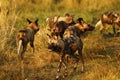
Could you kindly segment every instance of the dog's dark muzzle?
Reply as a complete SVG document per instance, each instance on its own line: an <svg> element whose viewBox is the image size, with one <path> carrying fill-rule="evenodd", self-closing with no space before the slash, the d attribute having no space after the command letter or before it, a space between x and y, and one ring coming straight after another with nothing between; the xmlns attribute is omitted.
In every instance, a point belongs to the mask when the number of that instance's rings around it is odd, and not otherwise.
<svg viewBox="0 0 120 80"><path fill-rule="evenodd" d="M92 31L96 28L94 26L89 25L89 31Z"/></svg>

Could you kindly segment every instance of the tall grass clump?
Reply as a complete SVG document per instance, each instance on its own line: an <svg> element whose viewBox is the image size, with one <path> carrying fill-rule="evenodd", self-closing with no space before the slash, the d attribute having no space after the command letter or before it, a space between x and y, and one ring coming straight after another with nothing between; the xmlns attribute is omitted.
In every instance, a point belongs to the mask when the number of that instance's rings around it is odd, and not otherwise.
<svg viewBox="0 0 120 80"><path fill-rule="evenodd" d="M15 0L0 0L0 57L1 55L0 59L1 63L0 64L4 64L9 62L11 58L15 56L11 56L10 52L11 54L15 49L15 39L16 41L15 36L15 28L16 20L18 16L18 12L16 12L16 4Z"/></svg>

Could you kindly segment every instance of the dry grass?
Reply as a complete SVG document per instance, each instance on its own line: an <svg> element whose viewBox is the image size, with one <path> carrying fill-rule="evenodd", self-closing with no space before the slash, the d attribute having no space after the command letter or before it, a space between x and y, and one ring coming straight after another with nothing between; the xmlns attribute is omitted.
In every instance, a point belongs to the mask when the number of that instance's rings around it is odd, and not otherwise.
<svg viewBox="0 0 120 80"><path fill-rule="evenodd" d="M16 2L15 1L11 1L11 3L8 1L1 1L0 4L1 2L0 10L1 8L0 15L0 33L1 41L0 39L1 48L0 52L3 51L5 50L3 49L10 48L11 48L9 44L12 44L14 42L12 41L11 43L12 38L14 38L13 34L14 35L15 28L16 20L18 16L18 12L16 12L15 8L16 10Z"/></svg>
<svg viewBox="0 0 120 80"><path fill-rule="evenodd" d="M75 19L79 17L83 17L86 20L90 22L91 21L93 17L98 17L98 14L100 14L105 11L112 10L119 12L119 7L118 3L120 3L120 1L118 0L117 1L113 0L109 1L110 0L99 0L101 1L95 0L57 0L59 1L53 0L23 0L19 1L15 0L0 0L0 53L0 80L31 80L54 80L54 79L56 75L57 66L59 62L59 54L58 54L54 52L50 52L47 48L47 38L46 33L48 32L47 29L45 21L46 18L55 15L55 14L64 15L64 13L69 12L75 15ZM85 72L80 74L81 64L80 62L77 70L74 74L70 76L70 72L71 72L73 67L73 63L71 59L70 61L72 62L68 63L69 72L69 76L65 79L68 80L120 80L120 48L120 41L119 37L103 36L100 35L97 30L92 32L90 32L86 37L82 37L82 39L84 43L84 47L83 52L85 63ZM26 18L34 19L39 18L40 27L40 31L36 34L35 39L35 53L33 54L29 45L27 50L25 54L25 58L21 67L20 63L17 59L16 49L15 38L16 34L19 29L27 24L26 22Z"/></svg>

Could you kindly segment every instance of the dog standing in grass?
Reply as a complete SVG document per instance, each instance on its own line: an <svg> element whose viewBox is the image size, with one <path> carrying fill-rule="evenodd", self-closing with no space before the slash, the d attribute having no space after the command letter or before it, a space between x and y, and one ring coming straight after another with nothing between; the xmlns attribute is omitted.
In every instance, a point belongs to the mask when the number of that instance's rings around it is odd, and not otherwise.
<svg viewBox="0 0 120 80"><path fill-rule="evenodd" d="M35 35L39 30L38 19L34 20L36 21L32 21L28 19L27 20L29 24L27 26L20 30L19 31L16 37L16 41L18 49L17 52L18 50L19 59L22 60L23 60L24 56L24 54L27 48L27 44L30 43L31 48L32 47L34 53L34 39Z"/></svg>
<svg viewBox="0 0 120 80"><path fill-rule="evenodd" d="M68 13L66 13L65 16L54 16L46 19L47 25L49 28L49 29L47 30L52 31L56 23L61 22L59 21L64 21L66 24L70 26L70 25L74 25L75 23L73 19L73 15L71 15Z"/></svg>
<svg viewBox="0 0 120 80"><path fill-rule="evenodd" d="M102 14L99 21L96 23L95 27L99 26L100 24L100 33L104 32L102 31L105 30L109 30L107 29L110 27L106 26L106 24L113 25L111 26L113 29L113 34L115 35L116 34L115 25L115 24L119 26L117 27L120 27L120 14L115 12L106 12Z"/></svg>
<svg viewBox="0 0 120 80"><path fill-rule="evenodd" d="M64 72L62 78L64 78L68 76L68 72L67 63L65 60L65 56L68 54L69 55L73 58L74 58L76 62L75 63L73 71L74 72L76 71L78 63L79 63L79 60L81 60L82 64L81 72L84 72L84 62L82 52L83 47L83 43L81 39L80 39L78 35L77 37L78 33L75 31L79 28L76 28L76 26L69 26L65 31L63 35L63 38L58 39L56 35L48 35L50 38L48 45L48 49L49 49L56 52L60 52L60 61L58 65L56 80L62 80L60 79L61 77L61 73L62 71L61 70L63 65L65 71ZM78 54L76 54L76 51L78 51Z"/></svg>
<svg viewBox="0 0 120 80"><path fill-rule="evenodd" d="M76 27L76 30L77 36L81 37L79 36L83 35L86 31L93 31L95 27L85 21L84 20L83 18L79 18L75 21L77 22L73 25L70 25ZM70 27L67 23L63 21L60 21L56 23L54 29L53 27L53 31L51 31L52 36L53 35L60 36L62 39L63 37L63 35L66 29ZM70 31L69 30L69 32L70 32Z"/></svg>

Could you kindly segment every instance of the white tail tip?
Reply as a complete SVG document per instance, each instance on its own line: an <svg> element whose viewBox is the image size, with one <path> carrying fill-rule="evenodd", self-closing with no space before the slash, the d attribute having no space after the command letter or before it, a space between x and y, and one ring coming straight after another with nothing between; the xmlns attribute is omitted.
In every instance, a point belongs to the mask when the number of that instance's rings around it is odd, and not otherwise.
<svg viewBox="0 0 120 80"><path fill-rule="evenodd" d="M96 23L95 27L97 27L101 24L101 20L100 20Z"/></svg>
<svg viewBox="0 0 120 80"><path fill-rule="evenodd" d="M19 40L18 45L18 54L20 54L22 44L22 40Z"/></svg>

